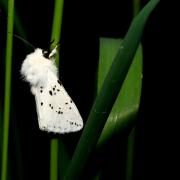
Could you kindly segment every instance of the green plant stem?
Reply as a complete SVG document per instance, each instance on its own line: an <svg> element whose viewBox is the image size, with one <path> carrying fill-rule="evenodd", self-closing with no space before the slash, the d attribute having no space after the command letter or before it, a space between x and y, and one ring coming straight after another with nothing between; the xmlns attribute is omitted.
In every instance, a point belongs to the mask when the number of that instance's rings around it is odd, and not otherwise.
<svg viewBox="0 0 180 180"><path fill-rule="evenodd" d="M156 5L160 0L151 0L141 11L133 20L129 29L125 37L115 58L108 74L107 75L100 92L96 99L89 116L85 127L76 149L74 155L64 178L64 180L68 180L79 179L80 175L91 152L97 143L99 137L105 124L113 105L120 90L127 73L130 66L135 53L140 41L145 24L150 14Z"/></svg>
<svg viewBox="0 0 180 180"><path fill-rule="evenodd" d="M59 178L62 179L63 179L63 178L68 167L70 161L70 157L67 151L66 147L63 142L61 137L61 140L59 142L59 153L60 157L59 158Z"/></svg>
<svg viewBox="0 0 180 180"><path fill-rule="evenodd" d="M6 54L6 58L5 77L5 88L4 111L4 116L3 135L3 139L2 158L2 165L1 176L1 180L6 180L7 178L7 174L8 148L9 129L10 110L10 106L11 88L11 75L12 57L12 52L13 34L13 29L14 11L14 0L9 0L8 3L8 16L7 33L7 37Z"/></svg>
<svg viewBox="0 0 180 180"><path fill-rule="evenodd" d="M137 15L139 13L140 9L140 0L133 0L133 17Z"/></svg>
<svg viewBox="0 0 180 180"><path fill-rule="evenodd" d="M134 127L131 131L131 133L129 135L127 145L127 154L126 169L126 180L132 180L133 178L133 170L134 154L134 149L135 139L135 135L136 127Z"/></svg>
<svg viewBox="0 0 180 180"><path fill-rule="evenodd" d="M55 0L54 8L54 12L53 21L51 37L51 41L54 40L54 41L53 45L58 43L60 39L61 29L62 20L63 8L64 0ZM58 178L58 139L52 139L50 143L50 176L50 180L57 180ZM59 55L57 54L56 60L56 64L59 65Z"/></svg>
<svg viewBox="0 0 180 180"><path fill-rule="evenodd" d="M59 43L61 32L62 19L63 13L63 8L64 0L55 0L54 10L53 23L52 27L51 40L52 42L54 39L54 43L51 45L57 45L58 41ZM59 65L59 56L57 56L56 61L57 65Z"/></svg>
<svg viewBox="0 0 180 180"><path fill-rule="evenodd" d="M51 151L50 158L51 156L50 163L50 179L53 180L57 180L58 178L58 140L56 139L52 139L51 142L50 147L51 145L50 153Z"/></svg>

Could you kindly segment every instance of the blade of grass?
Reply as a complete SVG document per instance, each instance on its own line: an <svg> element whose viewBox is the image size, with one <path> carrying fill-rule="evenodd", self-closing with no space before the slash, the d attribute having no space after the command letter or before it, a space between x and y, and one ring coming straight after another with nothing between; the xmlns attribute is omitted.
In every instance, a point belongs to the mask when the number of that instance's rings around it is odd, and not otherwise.
<svg viewBox="0 0 180 180"><path fill-rule="evenodd" d="M110 114L99 139L96 147L100 147L109 140L111 139L111 137L118 134L124 129L134 122L136 114L137 114L139 106L141 93L142 71L142 50L141 46L139 46L133 59L133 61L126 77L123 83L122 87L114 104ZM99 91L101 87L107 73L111 65L116 53L118 52L119 46L123 40L119 39L101 38L100 41L100 59L98 71L98 91Z"/></svg>
<svg viewBox="0 0 180 180"><path fill-rule="evenodd" d="M58 178L58 141L57 139L53 139L51 140L50 149L50 180L57 180Z"/></svg>
<svg viewBox="0 0 180 180"><path fill-rule="evenodd" d="M136 126L136 124L133 129L131 131L128 137L127 142L127 150L126 167L126 180L132 180L133 178L134 161L134 156L135 142ZM140 9L140 0L133 0L133 17L137 15L139 13Z"/></svg>
<svg viewBox="0 0 180 180"><path fill-rule="evenodd" d="M67 150L61 138L59 141L59 152L60 156L59 161L59 174L60 172L59 176L61 180L64 176L70 161L70 157L68 153L67 154Z"/></svg>
<svg viewBox="0 0 180 180"><path fill-rule="evenodd" d="M112 137L120 133L122 129L126 129L126 127L132 127L131 124L134 123L136 115L137 115L139 107L141 93L142 77L142 46L139 46L137 50L130 68L117 98L114 104L110 114L99 139L96 147L100 147L103 148L103 144L107 143ZM101 38L100 41L100 55L98 71L98 92L101 87L107 73L118 50L119 45L122 41L121 39ZM127 156L127 160L126 167L128 168L126 177L132 177L133 161L133 148L134 144L132 144L133 140L133 135L131 134L128 138Z"/></svg>
<svg viewBox="0 0 180 180"><path fill-rule="evenodd" d="M135 135L136 127L134 127L129 135L128 139L127 148L127 153L126 168L126 180L132 180L133 178L133 170L134 154L134 149L135 139Z"/></svg>
<svg viewBox="0 0 180 180"><path fill-rule="evenodd" d="M58 41L59 43L61 32L62 19L63 13L63 8L64 0L55 0L54 11L53 22L51 36L51 41L55 40L53 41L55 42L51 45L54 46L52 45L57 45ZM59 56L57 56L56 61L57 65L59 65Z"/></svg>
<svg viewBox="0 0 180 180"><path fill-rule="evenodd" d="M103 86L97 98L96 99L89 116L85 127L76 149L74 155L64 178L65 180L69 180L78 179L85 164L87 159L89 156L93 148L96 144L111 110L114 103L118 94L122 84L125 78L132 60L137 48L140 41L145 24L150 14L155 7L159 0L151 0L141 11L133 20L129 29L125 37L115 58L108 74L103 84ZM121 61L118 60L121 59Z"/></svg>
<svg viewBox="0 0 180 180"><path fill-rule="evenodd" d="M51 41L54 40L55 46L60 39L61 29L62 20L63 10L63 8L64 0L55 0L54 9L53 23L52 28ZM58 139L52 139L50 143L50 180L57 180L58 178ZM57 54L56 60L57 66L59 63L59 57Z"/></svg>
<svg viewBox="0 0 180 180"><path fill-rule="evenodd" d="M16 123L15 122L15 126L11 126L13 127L13 131L12 129L8 130L14 132L13 137L13 141L15 145L15 151L14 149L16 160L16 165L15 165L17 169L16 171L17 177L19 180L23 179L23 170L22 159L21 155L22 155L21 151L21 147L19 134L19 130ZM17 34L18 34L25 39L27 39L26 33L23 26L21 19L17 12L15 6L14 8L14 29L16 29ZM6 0L1 0L0 3L0 5L3 11L7 14L8 10L8 1ZM10 163L8 163L7 166L7 179L11 179L12 177L11 171L10 168ZM2 132L3 129L2 124L3 126L2 122L3 123L0 119L0 133L1 139L3 137ZM13 114L13 107L16 107L12 105L15 103L11 102L11 112L13 119L14 120L15 120L14 117L15 117ZM2 146L2 142L0 142L0 154L2 154L1 148ZM2 160L0 155L0 157L0 163ZM1 163L0 165L0 170L1 168ZM1 113L3 111L2 109Z"/></svg>
<svg viewBox="0 0 180 180"><path fill-rule="evenodd" d="M2 143L3 129L3 113L2 115L3 111L1 103L1 100L0 102L0 162L2 162L2 155L1 157L2 153ZM0 168L1 170L1 165L3 164L0 164Z"/></svg>
<svg viewBox="0 0 180 180"><path fill-rule="evenodd" d="M133 17L137 15L139 13L140 7L140 0L133 0Z"/></svg>
<svg viewBox="0 0 180 180"><path fill-rule="evenodd" d="M6 180L7 178L7 173L8 147L9 128L10 109L10 105L11 87L11 73L12 55L12 49L13 35L13 31L14 13L14 0L8 0L8 16L7 33L7 37L6 54L6 58L5 77L5 88L4 111L4 115L3 134L3 140L2 159L2 165L1 176L1 180Z"/></svg>

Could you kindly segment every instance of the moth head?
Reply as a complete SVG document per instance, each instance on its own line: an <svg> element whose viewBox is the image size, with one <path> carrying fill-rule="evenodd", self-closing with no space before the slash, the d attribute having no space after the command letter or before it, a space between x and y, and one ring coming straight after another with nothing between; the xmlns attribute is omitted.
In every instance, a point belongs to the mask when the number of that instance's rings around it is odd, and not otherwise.
<svg viewBox="0 0 180 180"><path fill-rule="evenodd" d="M51 52L50 50L42 50L43 57L47 58L45 59L50 59L49 56Z"/></svg>
<svg viewBox="0 0 180 180"><path fill-rule="evenodd" d="M42 50L43 57L44 57L50 60L54 59L54 58L57 53L57 49L56 51L57 47L57 45L52 51L48 50Z"/></svg>
<svg viewBox="0 0 180 180"><path fill-rule="evenodd" d="M57 54L57 49L58 45L56 45L51 51L50 48L51 45L54 41L55 40L51 41L48 49L44 50L42 50L42 53L44 57L50 60L53 60L54 59L56 54Z"/></svg>

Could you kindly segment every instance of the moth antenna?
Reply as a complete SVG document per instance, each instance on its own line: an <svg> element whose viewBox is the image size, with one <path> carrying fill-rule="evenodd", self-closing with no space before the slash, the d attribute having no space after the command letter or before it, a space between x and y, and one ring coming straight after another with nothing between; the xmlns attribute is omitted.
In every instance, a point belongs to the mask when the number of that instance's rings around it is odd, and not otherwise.
<svg viewBox="0 0 180 180"><path fill-rule="evenodd" d="M28 45L32 48L35 49L35 47L29 42L20 36L15 34L13 34L13 36L19 39L24 42L24 43Z"/></svg>

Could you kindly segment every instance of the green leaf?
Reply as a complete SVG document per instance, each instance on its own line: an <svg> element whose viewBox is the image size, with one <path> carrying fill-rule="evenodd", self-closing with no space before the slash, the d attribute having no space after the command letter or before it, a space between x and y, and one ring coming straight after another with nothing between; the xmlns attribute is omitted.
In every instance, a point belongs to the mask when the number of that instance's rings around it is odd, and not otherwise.
<svg viewBox="0 0 180 180"><path fill-rule="evenodd" d="M111 112L106 123L104 128L97 145L98 147L102 145L103 144L114 135L118 133L123 129L125 129L128 125L134 121L134 118L138 111L139 104L140 100L141 91L142 73L142 48L140 45L139 47L134 58L125 80L119 93ZM120 39L101 38L100 41L100 55L98 71L98 92L99 92L102 86L104 80L112 63L114 58L117 53L122 42L122 40Z"/></svg>
<svg viewBox="0 0 180 180"><path fill-rule="evenodd" d="M146 22L150 14L160 0L151 0L140 12L133 20L127 33L122 43L116 56L113 61L112 65L106 77L98 96L95 101L85 126L81 137L78 144L71 162L64 178L66 180L73 180L74 178L78 179L79 178L87 160L94 147L96 146L97 142L112 108L115 101L117 97L128 71L131 64L137 48L140 42L143 30Z"/></svg>

